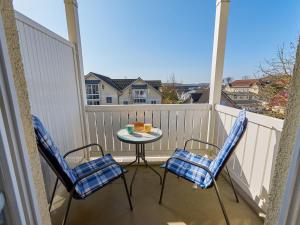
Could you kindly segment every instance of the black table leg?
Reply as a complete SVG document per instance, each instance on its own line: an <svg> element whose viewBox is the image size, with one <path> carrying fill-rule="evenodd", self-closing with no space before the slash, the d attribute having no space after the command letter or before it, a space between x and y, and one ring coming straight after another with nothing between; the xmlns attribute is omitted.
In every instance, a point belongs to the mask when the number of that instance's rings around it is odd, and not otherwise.
<svg viewBox="0 0 300 225"><path fill-rule="evenodd" d="M137 151L138 151L137 146L136 149L136 156L135 160L123 166L125 167L125 168L130 166L136 162L137 162L138 158L138 154L139 155Z"/></svg>
<svg viewBox="0 0 300 225"><path fill-rule="evenodd" d="M158 175L160 180L160 184L162 184L162 178L159 172L155 170L152 166L149 165L145 157L145 144L136 144L136 157L135 161L132 162L126 165L127 166L131 165L136 162L137 162L135 169L130 185L130 196L132 196L133 183L135 179L139 165L140 165L140 158L143 161L147 169L148 166L154 173Z"/></svg>
<svg viewBox="0 0 300 225"><path fill-rule="evenodd" d="M152 166L149 165L145 157L145 144L141 144L141 157L145 164L147 168L148 167L155 173L159 176L160 180L160 184L162 184L162 178L159 172L155 170Z"/></svg>
<svg viewBox="0 0 300 225"><path fill-rule="evenodd" d="M140 163L140 147L137 143L136 146L136 160L133 162L129 164L132 164L137 161L137 165L136 165L135 169L130 185L130 196L132 196L132 193L133 183L135 179L136 174Z"/></svg>

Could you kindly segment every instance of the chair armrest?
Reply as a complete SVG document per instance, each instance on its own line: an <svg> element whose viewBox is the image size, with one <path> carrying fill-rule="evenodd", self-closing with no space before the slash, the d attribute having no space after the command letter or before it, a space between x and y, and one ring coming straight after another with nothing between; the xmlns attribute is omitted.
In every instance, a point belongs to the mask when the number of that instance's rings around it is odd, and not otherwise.
<svg viewBox="0 0 300 225"><path fill-rule="evenodd" d="M103 151L102 146L96 143L91 143L93 144L89 144L75 149L71 150L64 154L63 158L67 157L69 154L76 152L80 150L85 149L92 146L98 146L102 154L102 156L104 156L104 152Z"/></svg>
<svg viewBox="0 0 300 225"><path fill-rule="evenodd" d="M72 191L74 191L76 186L78 183L79 182L84 179L104 169L110 166L114 165L118 165L120 168L122 172L122 174L124 174L124 170L122 166L120 166L117 162L113 162L111 163L110 163L101 167L100 167L93 171L83 176L78 178L74 183L72 189Z"/></svg>
<svg viewBox="0 0 300 225"><path fill-rule="evenodd" d="M210 176L211 176L214 181L215 179L213 174L209 169L209 168L205 166L194 162L183 158L174 156L175 157L172 157L167 160L166 167L167 168L169 161L169 160L174 159L176 159L187 163L200 168L208 172Z"/></svg>
<svg viewBox="0 0 300 225"><path fill-rule="evenodd" d="M190 139L189 139L186 141L185 142L184 149L186 149L186 146L188 142L193 141L199 142L205 144L212 146L216 148L220 151L220 148L216 145L209 143L205 141L200 140L192 138Z"/></svg>

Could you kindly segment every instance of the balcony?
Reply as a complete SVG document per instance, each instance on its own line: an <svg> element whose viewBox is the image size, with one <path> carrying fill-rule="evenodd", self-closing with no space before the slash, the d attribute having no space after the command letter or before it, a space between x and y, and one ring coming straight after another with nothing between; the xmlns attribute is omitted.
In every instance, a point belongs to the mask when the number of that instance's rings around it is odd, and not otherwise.
<svg viewBox="0 0 300 225"><path fill-rule="evenodd" d="M106 153L111 153L116 160L122 164L130 161L134 158L135 152L134 146L120 142L116 137L116 132L127 124L137 121L152 123L154 127L159 127L163 133L163 138L157 142L146 145L146 158L162 173L158 166L168 158L176 148L182 148L186 139L193 138L209 141L219 146L223 144L238 113L237 109L216 104L217 94L222 92L216 81L211 87L213 93L211 100L212 104L148 105L117 105L89 106L84 104L85 95L80 74L80 64L77 52L76 45L52 32L21 14L16 12L16 20L20 41L20 45L32 114L38 115L46 125L63 154L68 150L81 146L86 143L100 143L104 148ZM131 214L127 205L126 197L118 180L84 201L75 202L71 209L69 224L165 224L171 225L198 224L225 224L225 222L213 190L193 190L191 184L173 176L167 182L166 198L162 206L157 205L160 187L156 176L152 175L148 170L140 169L143 171L137 175L133 198L134 210ZM225 174L218 180L222 195L232 224L263 224L262 217L266 211L271 178L283 124L282 120L247 112L248 126L245 134L227 164L241 199L241 203L235 203L232 192ZM53 224L59 224L65 208L66 192L61 185L61 189L54 201L54 208L51 216ZM46 194L49 200L55 179L50 169L45 162L41 161L44 183L41 187L46 189ZM95 148L81 154L75 154L70 160L71 164L89 160L99 156ZM190 142L188 149L193 152L206 151L213 151L207 145ZM132 177L132 168L129 168L128 178ZM214 63L218 64L219 59L213 59ZM212 79L219 79L217 75Z"/></svg>
<svg viewBox="0 0 300 225"><path fill-rule="evenodd" d="M213 139L218 146L222 145L237 115L239 110L219 105L215 107L215 116L214 137L209 137L209 118L213 115L212 111L213 107L208 104L187 104L185 105L170 105L86 106L85 111L88 118L90 141L94 143L100 143L106 148L106 153L110 153L122 164L133 160L135 156L135 146L120 142L116 137L116 132L127 124L136 121L151 123L163 131L163 137L160 141L146 145L146 154L149 161L156 165L166 160L176 148L183 147L184 141L191 137L203 140ZM166 197L162 206L158 204L160 186L156 175L143 168L137 175L133 198L134 210L132 214L128 211L126 198L121 181L117 181L86 201L75 203L72 209L70 219L71 224L97 224L98 218L105 224L141 224L144 220L149 224L225 224L213 189L209 190L193 189L192 184L183 180L170 175L166 185ZM263 224L263 219L259 216L265 212L270 184L271 173L283 122L277 119L253 113L247 113L248 125L246 132L227 165L241 199L240 203L235 202L233 193L228 181L227 175L223 174L218 181L225 203L232 224ZM52 214L53 224L59 224L64 211L65 190L54 201L54 210ZM192 142L187 148L193 152L213 151L205 145ZM93 158L99 156L96 150L91 149L91 153L87 158ZM127 177L131 179L134 168L130 168ZM157 167L158 171L163 175L163 170Z"/></svg>
<svg viewBox="0 0 300 225"><path fill-rule="evenodd" d="M158 203L160 188L159 182L156 175L147 169L142 168L138 173L136 178L132 200L135 209L130 213L122 181L116 181L94 195L94 196L83 201L73 201L68 224L76 225L89 224L87 225L105 224L128 225L139 225L143 224L148 225L186 225L190 224L199 225L221 225L225 224L221 209L213 189L206 190L196 189L192 189L192 184L176 177L172 175L168 176L166 184L166 191L163 204L159 205ZM232 190L225 179L221 176L218 181L227 211L230 218L231 224L238 225L242 224L251 225L262 225L263 221L248 205L242 198L236 204ZM64 214L67 195L63 189L55 199L51 215L53 225L60 225ZM127 177L131 178L134 168L130 168Z"/></svg>

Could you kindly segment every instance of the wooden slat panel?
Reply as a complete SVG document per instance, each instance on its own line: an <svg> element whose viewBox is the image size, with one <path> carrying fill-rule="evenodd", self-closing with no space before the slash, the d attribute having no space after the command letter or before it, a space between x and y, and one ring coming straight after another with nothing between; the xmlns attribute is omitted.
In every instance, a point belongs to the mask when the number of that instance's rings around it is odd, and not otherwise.
<svg viewBox="0 0 300 225"><path fill-rule="evenodd" d="M270 141L266 158L264 166L265 166L263 176L262 187L261 185L260 195L261 199L268 199L268 192L270 189L271 176L273 171L274 163L277 149L278 149L279 140L280 136L280 132L279 132L275 130L271 130L270 139ZM266 206L262 206L265 207L262 209L266 210Z"/></svg>
<svg viewBox="0 0 300 225"><path fill-rule="evenodd" d="M105 140L105 133L103 112L96 112L95 117L96 117L96 121L97 131L98 142L102 147L104 151L107 151Z"/></svg>
<svg viewBox="0 0 300 225"><path fill-rule="evenodd" d="M220 131L219 142L219 146L223 146L225 139L227 136L226 127L225 129L226 118L229 118L225 116L227 115L223 113L222 113L220 117L221 121L220 126Z"/></svg>
<svg viewBox="0 0 300 225"><path fill-rule="evenodd" d="M129 117L129 123L133 123L137 121L136 112L137 111L129 111L129 115L128 113Z"/></svg>
<svg viewBox="0 0 300 225"><path fill-rule="evenodd" d="M236 174L237 177L240 177L242 172L243 164L243 160L245 149L246 142L247 138L247 130L242 137L242 138L240 142L237 146L234 152L235 153L233 157L234 157L234 167L232 171Z"/></svg>
<svg viewBox="0 0 300 225"><path fill-rule="evenodd" d="M134 110L128 112L130 113L128 114L129 118L129 123L133 123L137 121L136 112L137 111L132 111ZM129 144L129 150L131 151L135 151L135 146L131 144L130 146Z"/></svg>
<svg viewBox="0 0 300 225"><path fill-rule="evenodd" d="M234 122L236 119L235 117L228 115L225 116L227 117L225 126L226 128L226 134L227 134L225 139L224 142L225 142L230 133L232 127ZM228 169L229 167L232 171L234 167L235 152L236 151L234 151L229 159L227 163Z"/></svg>
<svg viewBox="0 0 300 225"><path fill-rule="evenodd" d="M89 127L90 139L91 143L98 143L97 136L96 126L95 113L90 112L88 113L87 114L88 121ZM96 151L97 149L96 147L92 147L91 150Z"/></svg>
<svg viewBox="0 0 300 225"><path fill-rule="evenodd" d="M104 112L104 123L105 135L106 147L107 151L112 152L113 150L113 139L112 122L112 113L110 112Z"/></svg>
<svg viewBox="0 0 300 225"><path fill-rule="evenodd" d="M263 176L265 168L266 158L267 160L267 154L269 146L271 135L271 131L269 128L261 127L260 125L258 132L256 150L255 148L253 163L252 167L252 171L250 183L251 190L253 195L255 195L259 196L261 192L261 189L263 180Z"/></svg>
<svg viewBox="0 0 300 225"><path fill-rule="evenodd" d="M117 136L117 132L121 129L120 112L112 112L112 124L113 132L113 136L112 136L114 144L114 148L113 150L114 152L118 152L122 151L121 144L122 143L118 140Z"/></svg>
<svg viewBox="0 0 300 225"><path fill-rule="evenodd" d="M123 112L125 111L119 113L121 113L121 118L120 123L121 121L121 127L125 127L129 122L129 118L128 120L129 115L128 112ZM121 143L122 147L122 150L125 151L129 151L130 149L130 145L126 143L121 142L123 143Z"/></svg>
<svg viewBox="0 0 300 225"><path fill-rule="evenodd" d="M145 123L148 123L153 124L152 117L152 111L148 111L150 110L146 111L145 112ZM153 144L151 143L145 145L145 150L148 151L153 149Z"/></svg>
<svg viewBox="0 0 300 225"><path fill-rule="evenodd" d="M184 126L185 118L185 111L178 111L177 114L177 147L179 148L183 148L184 146L184 137L185 135L184 133L185 129L184 131L185 125Z"/></svg>
<svg viewBox="0 0 300 225"><path fill-rule="evenodd" d="M176 140L177 132L176 125L177 121L175 120L177 120L176 115L176 111L169 111L169 149L171 150L176 149Z"/></svg>
<svg viewBox="0 0 300 225"><path fill-rule="evenodd" d="M209 116L208 112L204 111L202 111L200 112L201 122L201 127L200 131L201 129L200 139L203 141L207 141L208 129L208 120ZM202 144L200 144L200 148L202 149L206 148L206 145Z"/></svg>
<svg viewBox="0 0 300 225"><path fill-rule="evenodd" d="M216 118L217 122L216 125L217 123L215 130L217 130L217 132L215 131L214 137L215 141L214 142L217 146L221 147L223 143L221 143L221 138L220 138L223 134L224 133L223 130L222 119L222 115L224 115L223 113L217 112L217 120Z"/></svg>
<svg viewBox="0 0 300 225"><path fill-rule="evenodd" d="M193 116L194 112L190 110L187 110L185 113L185 121L184 125L185 123L184 132L184 142L189 139L192 138L193 130ZM192 149L192 143L191 141L187 147L188 149Z"/></svg>
<svg viewBox="0 0 300 225"><path fill-rule="evenodd" d="M199 114L199 111L194 110L193 113L193 123L192 138L199 139L201 139L200 132L201 134L201 114ZM196 142L192 142L192 144L191 148L195 150L199 149L200 147L200 143Z"/></svg>
<svg viewBox="0 0 300 225"><path fill-rule="evenodd" d="M160 128L161 124L160 126L161 118L160 111L153 111L153 127L157 127ZM160 149L160 141L157 141L153 143L153 150L155 151L159 151Z"/></svg>
<svg viewBox="0 0 300 225"><path fill-rule="evenodd" d="M137 113L137 121L142 122L144 123L145 121L144 111L141 109L142 110L138 110Z"/></svg>
<svg viewBox="0 0 300 225"><path fill-rule="evenodd" d="M252 164L254 157L254 151L256 147L257 137L258 127L256 124L250 123L249 123L247 127L248 131L247 134L247 138L246 142L245 151L243 162L243 170L242 179L249 187L250 180L251 178Z"/></svg>
<svg viewBox="0 0 300 225"><path fill-rule="evenodd" d="M163 136L161 140L161 150L163 155L164 151L171 150L173 149L169 149L169 123L169 112L167 111L161 111L161 129L163 133Z"/></svg>

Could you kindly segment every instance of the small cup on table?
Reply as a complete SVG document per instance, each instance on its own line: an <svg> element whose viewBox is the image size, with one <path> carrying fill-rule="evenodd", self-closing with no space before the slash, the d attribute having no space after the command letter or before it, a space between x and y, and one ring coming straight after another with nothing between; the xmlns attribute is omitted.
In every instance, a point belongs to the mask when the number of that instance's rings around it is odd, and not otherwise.
<svg viewBox="0 0 300 225"><path fill-rule="evenodd" d="M126 129L130 135L131 134L134 133L134 125L132 124L128 124L127 126L126 124Z"/></svg>
<svg viewBox="0 0 300 225"><path fill-rule="evenodd" d="M152 131L152 124L144 124L144 131L147 133Z"/></svg>

